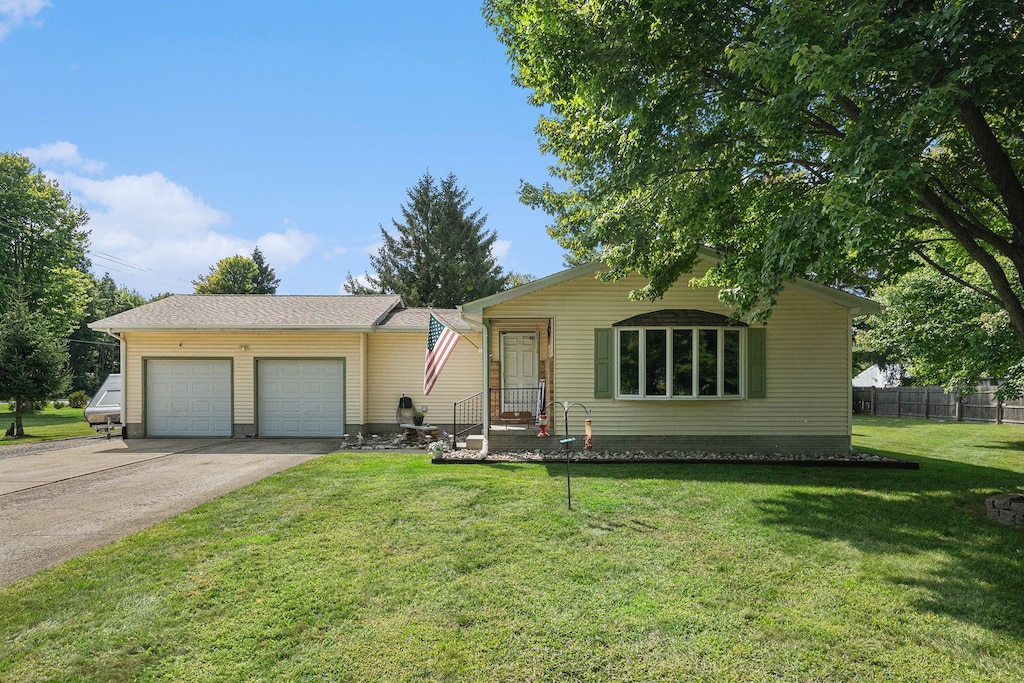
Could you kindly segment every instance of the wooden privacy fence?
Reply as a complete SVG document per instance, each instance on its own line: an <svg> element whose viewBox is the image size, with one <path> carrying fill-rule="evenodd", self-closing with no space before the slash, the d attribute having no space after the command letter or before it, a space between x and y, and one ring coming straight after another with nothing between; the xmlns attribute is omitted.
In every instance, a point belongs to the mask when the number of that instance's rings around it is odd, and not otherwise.
<svg viewBox="0 0 1024 683"><path fill-rule="evenodd" d="M957 392L948 393L941 387L934 386L920 387L900 387L890 388L868 388L854 387L853 392L853 413L882 416L974 422L1024 424L1024 398L1003 402L996 399L994 387L979 387L975 392L968 394Z"/></svg>

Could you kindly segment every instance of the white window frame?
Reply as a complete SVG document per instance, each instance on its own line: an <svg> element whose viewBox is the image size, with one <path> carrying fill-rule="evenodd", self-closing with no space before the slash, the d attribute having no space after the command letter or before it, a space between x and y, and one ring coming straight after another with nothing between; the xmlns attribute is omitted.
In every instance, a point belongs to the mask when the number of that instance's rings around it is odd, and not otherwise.
<svg viewBox="0 0 1024 683"><path fill-rule="evenodd" d="M746 395L747 374L746 369L747 343L746 327L706 326L685 326L671 327L651 326L647 327L616 327L614 338L614 365L615 399L622 400L678 401L711 401L744 399ZM647 332L652 330L665 331L666 339L666 395L646 395L647 360L646 347ZM689 332L691 337L691 352L693 360L693 377L689 395L673 395L673 333L680 330ZM699 333L703 330L717 330L716 383L718 392L714 395L700 395ZM623 332L639 332L638 345L638 394L621 394L622 380L621 336ZM738 394L725 394L725 331L735 331L739 334L738 381Z"/></svg>

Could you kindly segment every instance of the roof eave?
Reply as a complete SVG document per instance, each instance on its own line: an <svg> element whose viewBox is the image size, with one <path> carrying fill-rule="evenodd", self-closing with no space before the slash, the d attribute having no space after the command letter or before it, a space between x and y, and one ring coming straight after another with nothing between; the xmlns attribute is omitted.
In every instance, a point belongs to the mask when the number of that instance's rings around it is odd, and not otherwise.
<svg viewBox="0 0 1024 683"><path fill-rule="evenodd" d="M376 325L343 326L331 325L274 325L252 326L207 326L153 325L137 326L127 325L98 325L89 322L88 327L97 331L117 333L128 332L255 332L278 331L311 331L368 333L376 330Z"/></svg>

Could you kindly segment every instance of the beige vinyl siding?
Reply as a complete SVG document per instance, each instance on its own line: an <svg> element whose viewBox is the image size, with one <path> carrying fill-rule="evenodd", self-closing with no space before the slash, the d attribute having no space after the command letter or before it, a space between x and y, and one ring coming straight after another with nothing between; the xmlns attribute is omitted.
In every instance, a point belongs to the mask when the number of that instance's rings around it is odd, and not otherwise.
<svg viewBox="0 0 1024 683"><path fill-rule="evenodd" d="M426 346L426 334L424 330L415 332L395 332L379 331L367 336L367 423L393 423L399 398L404 394L411 397L416 406L428 405L427 422L444 426L452 420L452 407L455 402L480 391L482 384L482 359L478 350L481 345L481 335L465 335L459 341L428 397L423 395L423 375Z"/></svg>
<svg viewBox="0 0 1024 683"><path fill-rule="evenodd" d="M717 290L676 285L661 301L629 301L628 292L644 284L638 277L605 284L588 275L486 309L485 316L493 321L548 316L553 318L555 388L550 400L582 402L591 409L595 433L624 435L723 434L752 435L849 435L849 358L850 310L791 287L782 293L766 331L767 399L648 400L594 399L593 330L645 312L666 309L696 309L729 315L731 311L717 300ZM491 339L490 358L498 358L497 339Z"/></svg>
<svg viewBox="0 0 1024 683"><path fill-rule="evenodd" d="M127 412L126 419L129 424L141 424L143 405L143 358L233 358L233 424L255 424L255 406L254 372L256 359L281 358L300 358L345 359L345 413L347 422L359 424L363 419L363 397L362 364L360 358L360 333L303 332L127 332L123 336L127 343L126 367L122 373L125 382L124 397Z"/></svg>

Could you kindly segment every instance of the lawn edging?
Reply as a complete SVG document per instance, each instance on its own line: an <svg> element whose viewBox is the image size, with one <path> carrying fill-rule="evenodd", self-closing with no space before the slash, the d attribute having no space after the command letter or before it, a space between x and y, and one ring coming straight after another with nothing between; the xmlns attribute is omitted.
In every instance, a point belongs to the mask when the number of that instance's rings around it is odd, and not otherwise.
<svg viewBox="0 0 1024 683"><path fill-rule="evenodd" d="M652 457L648 454L633 456L619 454L579 457L572 455L567 460L574 464L618 465L665 464L689 465L694 464L823 467L878 469L920 470L919 462L866 453L854 453L847 456L796 456L784 454L752 454L744 456L733 454L704 454L661 456ZM567 459L563 454L513 453L493 453L481 458L476 452L456 451L431 459L431 464L489 464L501 462L548 464L563 462Z"/></svg>

